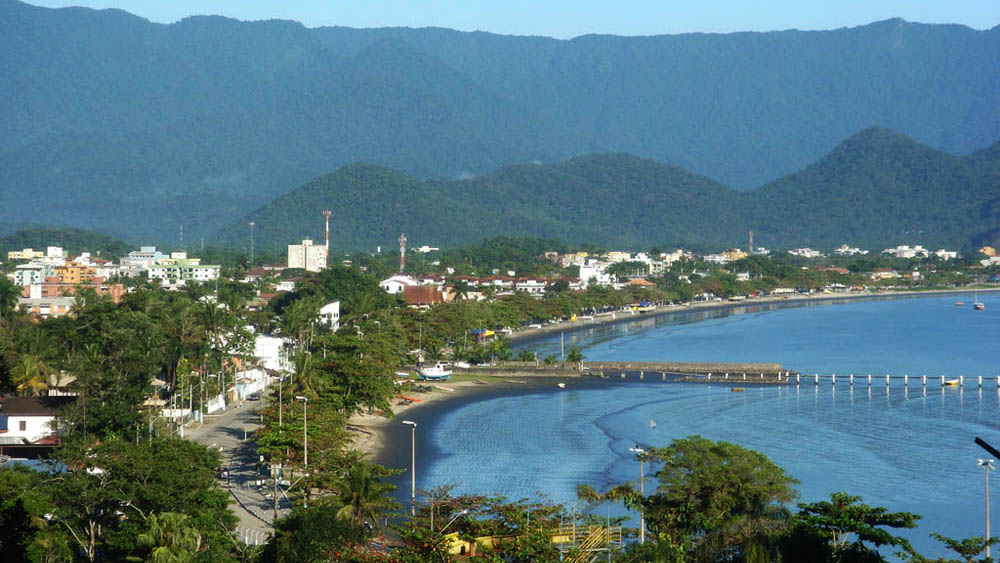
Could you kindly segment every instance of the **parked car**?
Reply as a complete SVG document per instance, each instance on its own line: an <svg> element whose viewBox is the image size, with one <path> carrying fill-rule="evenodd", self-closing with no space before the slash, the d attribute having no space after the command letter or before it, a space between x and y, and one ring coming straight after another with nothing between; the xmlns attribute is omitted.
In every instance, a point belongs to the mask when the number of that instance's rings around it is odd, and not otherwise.
<svg viewBox="0 0 1000 563"><path fill-rule="evenodd" d="M252 393L246 398L251 401L257 401L261 398L259 393Z"/></svg>

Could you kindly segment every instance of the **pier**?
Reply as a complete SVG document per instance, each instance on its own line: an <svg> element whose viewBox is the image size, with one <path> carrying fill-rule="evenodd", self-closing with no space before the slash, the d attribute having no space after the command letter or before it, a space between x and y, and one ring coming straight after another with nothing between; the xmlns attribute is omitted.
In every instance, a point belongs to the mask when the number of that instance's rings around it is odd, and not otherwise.
<svg viewBox="0 0 1000 563"><path fill-rule="evenodd" d="M940 388L973 389L995 388L1000 394L1000 376L926 375L856 374L852 373L806 374L784 369L780 363L712 363L690 362L582 362L581 374L606 378L635 379L654 379L706 383L759 384L780 384L792 386L831 386L898 387Z"/></svg>

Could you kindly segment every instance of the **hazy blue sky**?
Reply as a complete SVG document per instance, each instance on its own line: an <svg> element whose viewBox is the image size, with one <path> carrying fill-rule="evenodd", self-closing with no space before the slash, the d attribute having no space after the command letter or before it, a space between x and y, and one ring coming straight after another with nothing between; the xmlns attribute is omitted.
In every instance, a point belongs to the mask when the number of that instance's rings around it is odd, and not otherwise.
<svg viewBox="0 0 1000 563"><path fill-rule="evenodd" d="M783 29L829 29L854 26L895 17L921 23L959 23L978 29L987 29L1000 24L1000 0L779 0L763 1L741 0L556 0L151 0L29 0L31 4L52 7L79 5L97 8L120 8L156 22L170 23L189 15L216 14L244 20L287 19L299 21L309 27L339 25L353 27L407 26L412 27L437 26L467 31L481 30L504 34L537 35L565 38L591 33L642 35L700 32L763 31Z"/></svg>

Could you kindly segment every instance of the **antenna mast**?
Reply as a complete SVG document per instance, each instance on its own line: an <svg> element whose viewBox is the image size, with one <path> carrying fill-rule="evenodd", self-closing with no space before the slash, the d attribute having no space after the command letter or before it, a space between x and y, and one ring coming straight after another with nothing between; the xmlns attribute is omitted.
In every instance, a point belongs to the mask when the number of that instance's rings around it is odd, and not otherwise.
<svg viewBox="0 0 1000 563"><path fill-rule="evenodd" d="M323 213L325 220L325 245L327 253L329 253L329 222L331 211L326 209Z"/></svg>
<svg viewBox="0 0 1000 563"><path fill-rule="evenodd" d="M399 238L400 248L400 266L399 270L402 274L405 270L405 263L406 243L407 239L406 238L405 233L401 233Z"/></svg>

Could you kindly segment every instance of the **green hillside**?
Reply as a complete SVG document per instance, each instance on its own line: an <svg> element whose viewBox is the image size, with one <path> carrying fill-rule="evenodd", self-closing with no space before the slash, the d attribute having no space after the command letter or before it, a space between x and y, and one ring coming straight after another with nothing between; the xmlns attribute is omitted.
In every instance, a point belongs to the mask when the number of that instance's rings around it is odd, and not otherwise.
<svg viewBox="0 0 1000 563"><path fill-rule="evenodd" d="M0 222L66 224L137 238L174 239L181 222L191 239L207 235L294 187L352 162L370 162L421 179L451 180L482 175L520 162L558 163L582 154L622 152L675 165L744 190L808 167L855 132L874 125L890 128L930 147L952 154L967 154L996 142L1000 123L1000 27L985 31L891 20L850 29L640 37L586 36L568 40L459 32L445 29L312 29L287 21L244 22L218 17L192 17L170 25L155 24L118 10L46 9L10 0L0 0L0 64L4 78L0 107Z"/></svg>
<svg viewBox="0 0 1000 563"><path fill-rule="evenodd" d="M728 245L744 245L748 230L753 229L758 246L779 247L806 245L827 248L844 243L874 248L906 243L967 247L1000 227L1000 145L960 158L927 147L886 129L870 128L846 140L830 154L799 172L750 192L740 192L675 167L625 154L589 155L554 164L527 164L508 167L480 178L448 182L421 181L382 167L357 163L317 179L256 210L219 233L224 245L245 245L249 220L257 224L257 245L277 249L305 237L323 239L322 209L332 209L331 247L352 250L395 246L399 232L405 232L412 246L452 247L500 235L542 237L574 244L587 243L638 248L660 245L715 249Z"/></svg>

